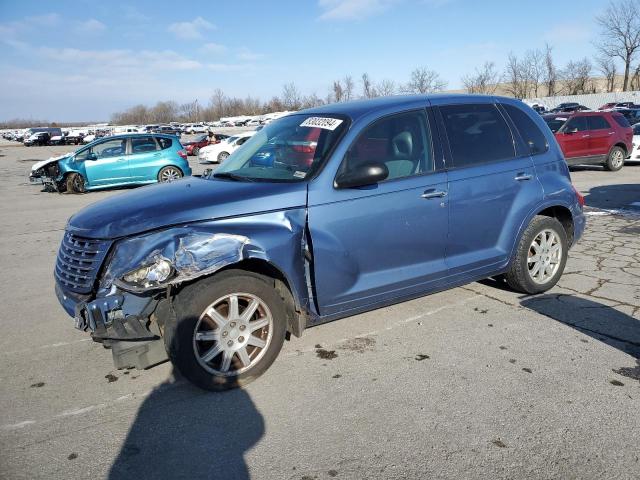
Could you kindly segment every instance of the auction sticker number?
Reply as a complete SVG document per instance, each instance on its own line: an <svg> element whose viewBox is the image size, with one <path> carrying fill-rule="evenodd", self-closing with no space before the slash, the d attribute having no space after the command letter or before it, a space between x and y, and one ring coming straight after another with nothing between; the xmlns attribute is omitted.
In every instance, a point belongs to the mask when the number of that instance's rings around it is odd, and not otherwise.
<svg viewBox="0 0 640 480"><path fill-rule="evenodd" d="M308 117L304 122L299 125L305 127L312 127L324 129L334 131L344 120L334 118L324 117Z"/></svg>

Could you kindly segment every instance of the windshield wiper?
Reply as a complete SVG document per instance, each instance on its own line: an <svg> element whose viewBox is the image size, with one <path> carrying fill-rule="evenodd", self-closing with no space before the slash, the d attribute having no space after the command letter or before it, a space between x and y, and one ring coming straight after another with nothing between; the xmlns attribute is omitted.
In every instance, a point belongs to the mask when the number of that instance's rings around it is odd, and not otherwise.
<svg viewBox="0 0 640 480"><path fill-rule="evenodd" d="M221 172L219 173L214 173L213 176L215 178L221 178L228 179L236 181L253 181L253 180L249 178L229 172Z"/></svg>

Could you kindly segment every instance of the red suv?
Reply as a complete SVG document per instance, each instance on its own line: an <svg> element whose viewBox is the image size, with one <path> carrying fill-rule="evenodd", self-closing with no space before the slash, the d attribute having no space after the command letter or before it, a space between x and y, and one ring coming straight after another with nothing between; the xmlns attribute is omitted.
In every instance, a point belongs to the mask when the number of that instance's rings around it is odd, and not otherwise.
<svg viewBox="0 0 640 480"><path fill-rule="evenodd" d="M626 118L621 114L614 111L608 112L596 111L598 112L583 112L566 115L544 115L544 119L554 133L556 138L569 165L586 164L603 164L607 170L614 171L620 170L624 164L624 160L632 150L633 131Z"/></svg>

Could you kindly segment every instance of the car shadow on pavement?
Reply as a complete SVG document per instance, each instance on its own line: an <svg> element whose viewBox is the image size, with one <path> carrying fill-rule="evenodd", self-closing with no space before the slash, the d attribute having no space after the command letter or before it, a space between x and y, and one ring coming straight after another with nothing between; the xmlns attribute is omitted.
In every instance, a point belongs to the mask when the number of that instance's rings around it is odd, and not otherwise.
<svg viewBox="0 0 640 480"><path fill-rule="evenodd" d="M264 434L264 420L246 391L240 388L220 393L205 392L191 385L176 373L174 380L163 383L151 392L141 406L117 457L111 467L108 478L113 480L150 478L193 479L197 478L246 479L251 478L243 456Z"/></svg>
<svg viewBox="0 0 640 480"><path fill-rule="evenodd" d="M613 185L604 185L591 188L585 196L586 206L603 209L608 209L629 208L632 202L636 202L640 200L640 184L615 184Z"/></svg>
<svg viewBox="0 0 640 480"><path fill-rule="evenodd" d="M544 294L532 297L527 297L521 300L521 305L536 312L569 326L597 340L615 348L635 358L637 365L632 367L626 366L613 370L614 372L636 380L640 381L640 320L615 309L592 300L572 295L560 294Z"/></svg>

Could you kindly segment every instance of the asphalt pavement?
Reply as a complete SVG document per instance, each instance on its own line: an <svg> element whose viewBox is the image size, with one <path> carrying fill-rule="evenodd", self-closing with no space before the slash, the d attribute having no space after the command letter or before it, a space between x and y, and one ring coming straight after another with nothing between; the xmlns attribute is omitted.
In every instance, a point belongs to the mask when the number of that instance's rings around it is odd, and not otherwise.
<svg viewBox="0 0 640 480"><path fill-rule="evenodd" d="M54 296L52 270L66 220L81 207L124 190L73 195L46 193L26 181L32 163L73 147L22 147L0 142L0 479L123 478L315 479L542 478L640 478L640 203L640 163L626 165L619 173L604 172L599 166L573 170L574 183L587 199L588 226L583 240L572 249L560 284L543 296L526 296L509 291L503 284L488 280L306 330L303 338L287 342L279 358L265 375L245 389L216 394L202 392L177 376L168 363L146 371L113 369L110 352L75 329Z"/></svg>

